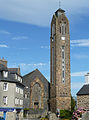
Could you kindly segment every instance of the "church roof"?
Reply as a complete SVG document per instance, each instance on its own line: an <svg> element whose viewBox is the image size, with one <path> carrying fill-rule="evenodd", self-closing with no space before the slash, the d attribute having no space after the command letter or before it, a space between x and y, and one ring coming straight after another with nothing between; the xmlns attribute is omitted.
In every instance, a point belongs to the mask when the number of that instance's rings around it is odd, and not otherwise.
<svg viewBox="0 0 89 120"><path fill-rule="evenodd" d="M85 85L78 91L77 95L89 95L89 84Z"/></svg>
<svg viewBox="0 0 89 120"><path fill-rule="evenodd" d="M45 79L48 83L48 81L38 69L35 69L35 70L23 76L23 78L27 77L28 75L30 78L31 79L35 79L33 78L37 77L41 79Z"/></svg>

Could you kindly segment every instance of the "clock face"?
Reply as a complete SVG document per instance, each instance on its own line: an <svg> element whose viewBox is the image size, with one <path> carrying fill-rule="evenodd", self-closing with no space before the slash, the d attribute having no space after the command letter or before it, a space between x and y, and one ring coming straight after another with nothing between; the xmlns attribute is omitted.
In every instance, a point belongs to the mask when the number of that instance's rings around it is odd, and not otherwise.
<svg viewBox="0 0 89 120"><path fill-rule="evenodd" d="M52 43L54 41L53 37L52 39Z"/></svg>
<svg viewBox="0 0 89 120"><path fill-rule="evenodd" d="M65 40L65 37L61 37L61 40Z"/></svg>

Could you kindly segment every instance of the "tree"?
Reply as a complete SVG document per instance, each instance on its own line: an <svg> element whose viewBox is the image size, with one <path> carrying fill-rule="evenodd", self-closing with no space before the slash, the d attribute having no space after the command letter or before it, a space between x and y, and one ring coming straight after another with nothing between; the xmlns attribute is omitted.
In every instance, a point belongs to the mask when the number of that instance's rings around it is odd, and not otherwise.
<svg viewBox="0 0 89 120"><path fill-rule="evenodd" d="M76 103L75 99L71 96L71 111L73 112L75 108L76 104Z"/></svg>

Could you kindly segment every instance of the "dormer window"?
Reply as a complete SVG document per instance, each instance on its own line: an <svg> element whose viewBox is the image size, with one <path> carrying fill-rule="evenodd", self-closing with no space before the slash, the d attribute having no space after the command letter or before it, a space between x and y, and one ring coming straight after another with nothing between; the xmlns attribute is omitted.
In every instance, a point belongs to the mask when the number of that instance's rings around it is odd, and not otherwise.
<svg viewBox="0 0 89 120"><path fill-rule="evenodd" d="M18 75L18 81L20 81L20 77Z"/></svg>
<svg viewBox="0 0 89 120"><path fill-rule="evenodd" d="M3 71L3 77L6 78L8 77L8 72L7 71Z"/></svg>
<svg viewBox="0 0 89 120"><path fill-rule="evenodd" d="M22 84L22 77L20 81Z"/></svg>
<svg viewBox="0 0 89 120"><path fill-rule="evenodd" d="M15 74L15 79L17 79L17 74Z"/></svg>

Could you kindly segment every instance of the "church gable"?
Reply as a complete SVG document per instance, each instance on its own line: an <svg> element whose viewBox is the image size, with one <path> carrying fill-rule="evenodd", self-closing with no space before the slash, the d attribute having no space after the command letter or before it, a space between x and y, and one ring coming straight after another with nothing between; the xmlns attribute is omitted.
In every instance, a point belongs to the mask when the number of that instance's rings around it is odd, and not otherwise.
<svg viewBox="0 0 89 120"><path fill-rule="evenodd" d="M26 86L24 90L24 97L25 95L29 97L25 98L24 99L24 108L29 108L29 107L33 109L39 109L37 108L44 109L48 109L49 92L49 82L47 80L37 68L36 70L35 70L28 74L24 76L23 77L23 82L25 85Z"/></svg>

